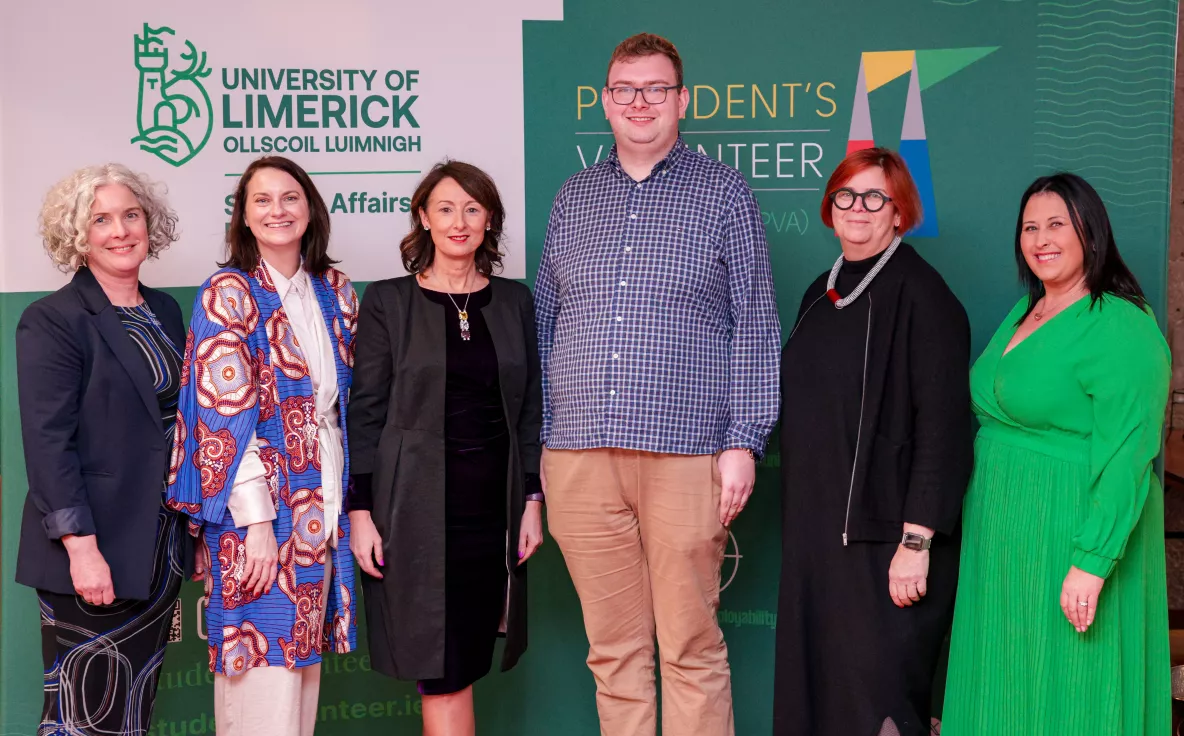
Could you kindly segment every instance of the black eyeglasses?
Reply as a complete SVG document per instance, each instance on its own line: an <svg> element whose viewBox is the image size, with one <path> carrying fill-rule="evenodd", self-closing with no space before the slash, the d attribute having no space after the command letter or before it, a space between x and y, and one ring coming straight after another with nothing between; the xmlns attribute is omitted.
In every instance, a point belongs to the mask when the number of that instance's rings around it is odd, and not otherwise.
<svg viewBox="0 0 1184 736"><path fill-rule="evenodd" d="M878 190L869 190L865 192L857 192L852 189L844 187L833 192L830 196L832 203L841 210L847 210L853 207L857 198L862 198L864 208L870 212L876 212L882 209L886 203L893 201L891 197Z"/></svg>
<svg viewBox="0 0 1184 736"><path fill-rule="evenodd" d="M680 89L679 84L671 86L650 86L639 88L625 86L608 88L614 103L620 105L628 105L633 103L639 90L646 104L655 105L661 104L667 100L668 91Z"/></svg>

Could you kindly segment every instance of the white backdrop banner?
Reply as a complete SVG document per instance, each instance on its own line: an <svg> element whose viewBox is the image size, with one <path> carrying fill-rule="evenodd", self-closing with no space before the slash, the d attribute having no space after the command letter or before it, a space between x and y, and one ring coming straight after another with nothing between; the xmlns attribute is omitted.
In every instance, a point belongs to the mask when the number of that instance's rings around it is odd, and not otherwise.
<svg viewBox="0 0 1184 736"><path fill-rule="evenodd" d="M522 21L562 19L562 0L534 0L397 3L374 0L342 0L336 3L211 0L193 5L121 0L96 11L92 3L6 3L0 22L0 185L6 196L0 218L0 292L56 290L69 277L53 269L37 235L37 216L45 193L54 182L83 165L115 160L165 183L180 220L181 240L145 268L144 281L154 286L198 285L224 255L224 238L237 177L252 159L272 153L291 157L310 172L332 215L331 254L354 280L369 281L403 274L397 243L408 230L409 200L417 182L433 164L446 158L465 160L488 171L499 187L507 212L503 276L525 277L525 184L523 118Z"/></svg>

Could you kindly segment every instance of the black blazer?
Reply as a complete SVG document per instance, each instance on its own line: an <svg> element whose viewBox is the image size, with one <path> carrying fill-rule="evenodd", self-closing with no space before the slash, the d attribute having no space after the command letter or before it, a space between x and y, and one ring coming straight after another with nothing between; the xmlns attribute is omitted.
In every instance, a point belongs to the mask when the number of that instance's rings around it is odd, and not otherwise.
<svg viewBox="0 0 1184 736"><path fill-rule="evenodd" d="M373 520L383 540L383 580L360 574L367 622L372 667L379 672L402 679L434 679L444 675L445 518L444 493L446 346L444 307L426 298L411 276L374 282L365 289L359 313L348 421L348 439L353 475L372 474ZM523 284L493 276L491 301L482 311L496 347L501 394L511 439L506 495L508 522L507 566L510 572L503 670L512 667L526 647L526 566L517 566L517 543L524 506L525 475L539 473L542 405L541 380L531 291Z"/></svg>
<svg viewBox="0 0 1184 736"><path fill-rule="evenodd" d="M59 538L65 535L96 535L98 546L110 568L116 598L147 599L150 592L158 519L171 448L166 442L151 372L93 274L85 267L79 269L69 284L32 304L23 312L16 331L18 390L24 452L29 489L23 515L16 576L17 583L60 594L74 594L68 553ZM140 285L140 292L179 350L186 342L180 307L172 296Z"/></svg>
<svg viewBox="0 0 1184 736"><path fill-rule="evenodd" d="M963 499L972 470L974 427L969 391L970 327L965 310L939 273L910 246L903 243L868 289L874 296L873 327L868 346L866 390L859 453L856 459L848 530L851 541L900 541L902 522L920 524L950 535L959 529ZM829 272L821 275L806 291L797 321L821 298L813 308L832 308L824 296Z"/></svg>

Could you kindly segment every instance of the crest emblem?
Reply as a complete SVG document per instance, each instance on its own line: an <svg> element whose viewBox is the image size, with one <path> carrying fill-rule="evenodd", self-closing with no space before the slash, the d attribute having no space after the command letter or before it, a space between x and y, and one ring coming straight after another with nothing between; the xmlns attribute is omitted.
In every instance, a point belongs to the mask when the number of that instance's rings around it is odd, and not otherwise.
<svg viewBox="0 0 1184 736"><path fill-rule="evenodd" d="M168 43L175 34L173 29L166 27L155 29L144 23L142 35L135 36L135 61L139 74L137 122L139 134L130 140L169 164L179 167L194 157L207 144L213 128L213 105L201 81L212 73L206 65L206 53L197 51L191 41L185 40L183 50L171 49ZM170 53L176 53L184 68L170 68Z"/></svg>

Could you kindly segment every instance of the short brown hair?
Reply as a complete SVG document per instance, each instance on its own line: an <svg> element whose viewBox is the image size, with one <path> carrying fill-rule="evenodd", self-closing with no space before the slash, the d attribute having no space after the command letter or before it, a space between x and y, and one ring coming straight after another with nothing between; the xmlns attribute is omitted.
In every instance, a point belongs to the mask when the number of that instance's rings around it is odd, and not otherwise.
<svg viewBox="0 0 1184 736"><path fill-rule="evenodd" d="M659 55L665 56L672 62L675 73L675 82L679 87L683 87L683 65L679 54L675 46L668 40L658 35L647 33L639 33L624 40L615 49L610 59L606 76L606 88L609 84L608 75L613 64L619 61L629 60L644 56Z"/></svg>
<svg viewBox="0 0 1184 736"><path fill-rule="evenodd" d="M434 260L435 248L430 231L424 229L419 213L421 209L426 210L430 195L444 178L452 178L489 213L489 228L485 233L482 243L473 255L477 271L484 276L490 276L495 270L500 271L502 254L499 248L504 226L505 212L498 190L491 177L476 166L458 161L445 161L435 165L418 185L411 199L410 214L412 229L400 242L400 251L404 267L409 273L418 274L430 268Z"/></svg>
<svg viewBox="0 0 1184 736"><path fill-rule="evenodd" d="M884 173L892 203L901 220L898 233L905 234L921 223L923 214L920 197L917 188L905 162L899 154L884 147L874 147L853 151L841 162L832 174L827 184L821 205L821 218L825 226L833 229L832 195L848 181L863 171L872 168L880 168Z"/></svg>
<svg viewBox="0 0 1184 736"><path fill-rule="evenodd" d="M227 258L219 267L232 267L250 273L258 267L260 255L256 240L245 220L245 204L247 189L250 181L259 170L269 168L280 170L292 176L302 188L309 205L309 224L302 237L301 244L301 254L304 260L304 269L311 274L321 276L336 262L327 255L331 227L329 212L320 194L304 169L290 159L279 156L264 156L253 161L241 176L235 188L231 222L226 234Z"/></svg>

